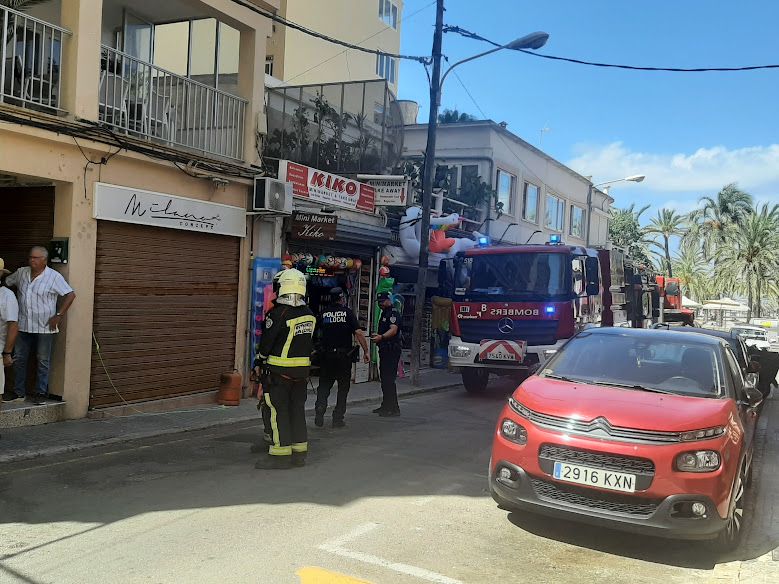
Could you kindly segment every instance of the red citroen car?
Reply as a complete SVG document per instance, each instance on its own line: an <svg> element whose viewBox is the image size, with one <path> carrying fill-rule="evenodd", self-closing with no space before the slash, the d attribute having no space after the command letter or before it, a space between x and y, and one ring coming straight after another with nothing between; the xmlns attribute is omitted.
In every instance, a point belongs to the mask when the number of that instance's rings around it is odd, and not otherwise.
<svg viewBox="0 0 779 584"><path fill-rule="evenodd" d="M682 539L715 539L725 549L736 546L741 536L746 488L750 483L756 408L762 399L751 375L746 380L726 340L699 334L640 329L596 328L581 332L513 393L501 414L496 427L489 472L492 496L502 508L531 510L623 530Z"/></svg>

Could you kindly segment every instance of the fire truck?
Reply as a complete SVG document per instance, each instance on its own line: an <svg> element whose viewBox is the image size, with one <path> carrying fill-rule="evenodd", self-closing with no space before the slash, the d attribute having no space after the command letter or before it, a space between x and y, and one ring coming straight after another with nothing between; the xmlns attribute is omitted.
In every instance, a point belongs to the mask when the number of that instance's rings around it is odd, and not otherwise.
<svg viewBox="0 0 779 584"><path fill-rule="evenodd" d="M466 391L479 392L486 388L490 374L526 376L528 370L542 364L576 333L590 326L646 327L652 322L651 277L629 261L621 249L598 249L563 244L554 235L549 244L496 247L475 247L441 263L439 270L439 294L452 299L448 355L450 368L460 371Z"/></svg>
<svg viewBox="0 0 779 584"><path fill-rule="evenodd" d="M658 322L671 323L678 323L684 325L692 326L694 319L694 312L688 309L683 308L681 286L680 279L661 276L656 276L653 294L653 305L654 317Z"/></svg>

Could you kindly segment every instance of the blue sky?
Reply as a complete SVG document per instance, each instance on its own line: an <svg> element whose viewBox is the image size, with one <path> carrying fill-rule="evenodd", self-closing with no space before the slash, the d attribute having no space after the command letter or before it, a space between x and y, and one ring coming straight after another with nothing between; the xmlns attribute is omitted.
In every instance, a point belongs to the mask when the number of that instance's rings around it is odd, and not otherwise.
<svg viewBox="0 0 779 584"><path fill-rule="evenodd" d="M458 68L459 75L485 114L496 121L507 121L510 130L539 147L541 129L547 127L540 148L598 183L638 173L648 175L642 184L620 183L610 190L618 206L651 204L654 209L665 206L687 213L702 195L713 195L728 182L736 182L757 199L779 203L779 118L776 104L779 91L779 69L736 73L678 73L636 72L595 68L550 61L506 50ZM551 34L548 44L539 52L594 61L669 67L737 66L779 63L779 35L775 34L779 16L779 1L698 0L639 2L608 0L480 0L448 0L445 23L465 28L502 43L539 29ZM435 11L430 0L405 0L404 17L425 8L402 23L402 51L407 54L430 55ZM425 72L418 63L403 61L400 70L399 97L420 102L420 121L427 121L429 97ZM482 117L456 77L451 75L445 85L442 105ZM444 52L452 62L487 49L487 45L452 34L444 35Z"/></svg>

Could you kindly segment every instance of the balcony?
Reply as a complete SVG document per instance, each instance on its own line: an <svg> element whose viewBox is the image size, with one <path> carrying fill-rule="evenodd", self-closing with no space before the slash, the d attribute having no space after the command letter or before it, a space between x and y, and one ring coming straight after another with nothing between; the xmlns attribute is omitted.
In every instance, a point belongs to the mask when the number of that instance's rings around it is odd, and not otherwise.
<svg viewBox="0 0 779 584"><path fill-rule="evenodd" d="M62 50L65 37L70 35L69 31L56 25L0 5L0 19L2 26L0 33L2 37L0 67L0 102L55 114L64 113L61 107L60 66L62 62Z"/></svg>
<svg viewBox="0 0 779 584"><path fill-rule="evenodd" d="M342 175L369 174L384 174L398 165L403 143L403 123L401 113L394 96L384 80L374 80L299 86L268 87L266 92L268 135L265 141L263 155L266 160L288 160Z"/></svg>
<svg viewBox="0 0 779 584"><path fill-rule="evenodd" d="M179 75L103 44L101 54L101 65L99 95L99 121L117 132L161 144L200 151L206 154L238 160L243 159L244 137L244 125L248 101L190 78Z"/></svg>

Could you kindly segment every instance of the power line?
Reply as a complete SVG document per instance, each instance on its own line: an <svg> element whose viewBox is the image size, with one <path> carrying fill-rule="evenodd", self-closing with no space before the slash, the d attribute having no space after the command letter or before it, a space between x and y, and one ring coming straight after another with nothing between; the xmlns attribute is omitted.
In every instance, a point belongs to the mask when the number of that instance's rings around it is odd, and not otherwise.
<svg viewBox="0 0 779 584"><path fill-rule="evenodd" d="M370 49L332 37L315 31L275 14L266 11L244 0L233 0L231 1L253 12L266 17L273 21L284 25L290 28L319 39L355 50L376 55L383 55L393 57L399 59L413 60L424 64L432 61L430 57L407 55L391 53L375 49Z"/></svg>
<svg viewBox="0 0 779 584"><path fill-rule="evenodd" d="M588 61L579 59L542 54L534 51L523 49L514 49L520 52L539 58L570 63L603 68L612 68L639 71L674 72L690 73L705 72L737 72L770 69L779 69L779 64L760 65L736 67L704 67L694 68L638 66ZM465 37L486 42L496 47L505 46L457 26L446 26L443 32L452 32Z"/></svg>
<svg viewBox="0 0 779 584"><path fill-rule="evenodd" d="M351 49L347 48L332 56L316 64L302 72L286 80L286 84L331 61L348 52ZM427 9L436 4L436 0L433 0L432 2L410 14L406 15L401 21L401 23L406 22L415 16ZM360 45L392 28L386 25L384 28L358 42L358 45Z"/></svg>

